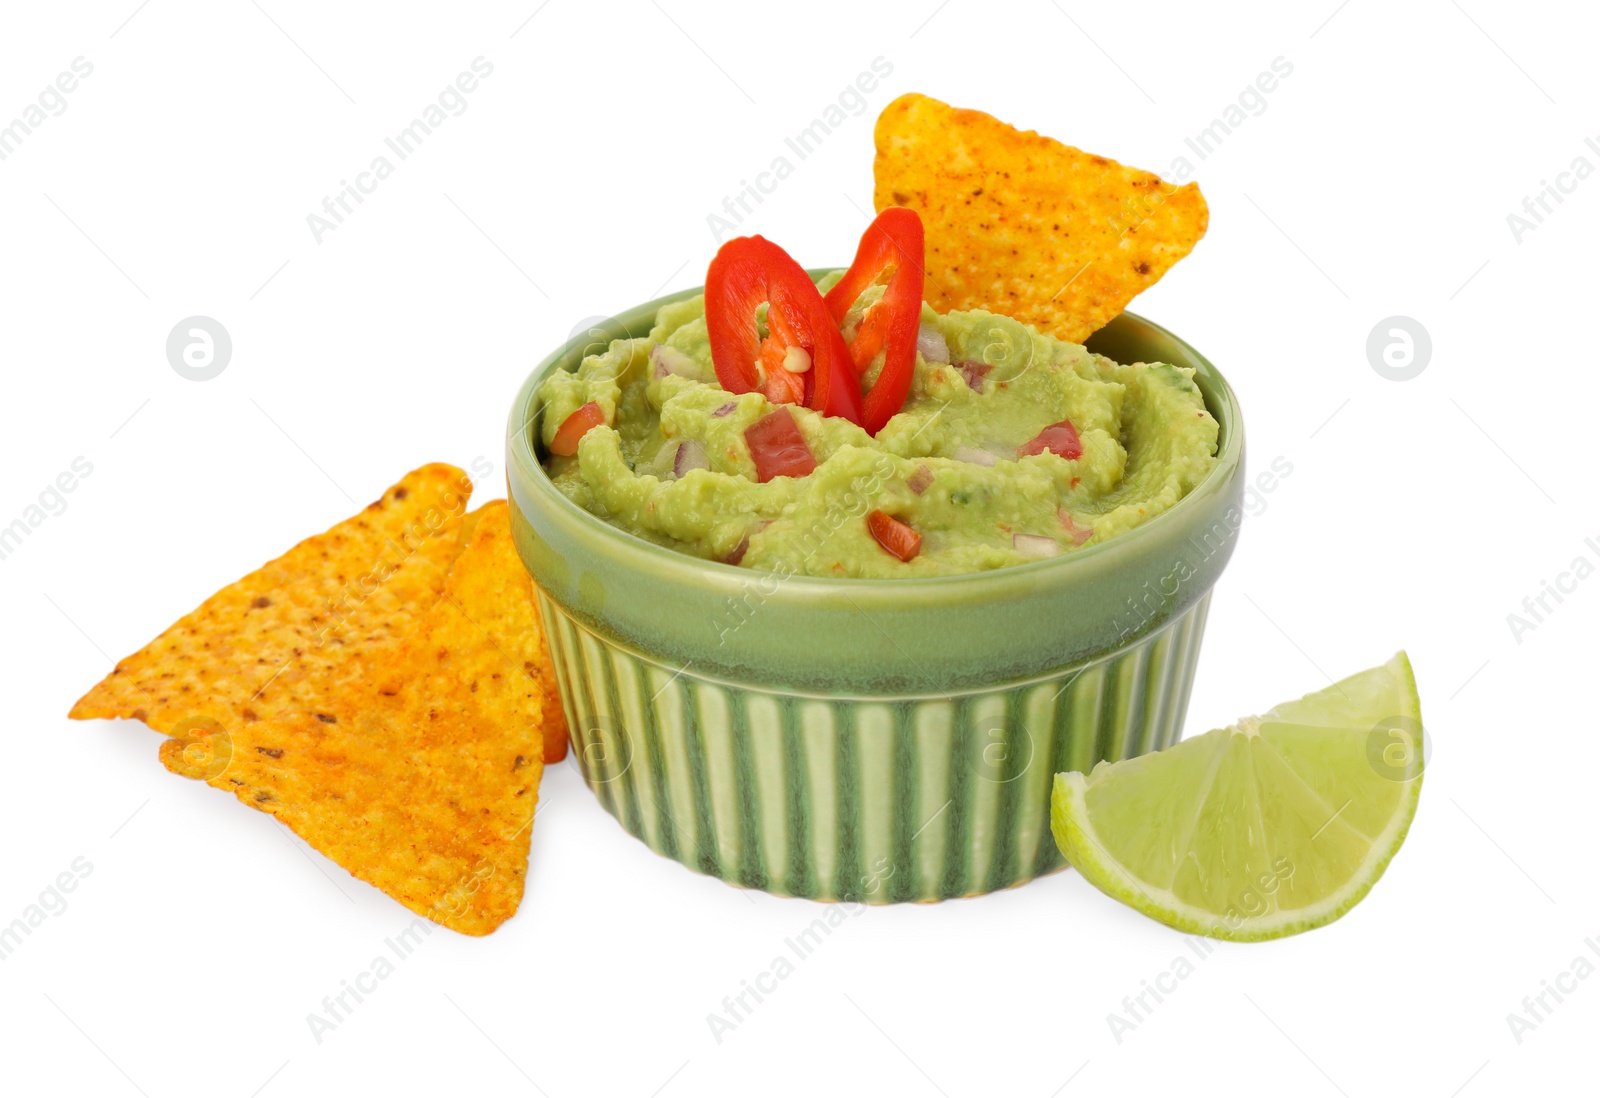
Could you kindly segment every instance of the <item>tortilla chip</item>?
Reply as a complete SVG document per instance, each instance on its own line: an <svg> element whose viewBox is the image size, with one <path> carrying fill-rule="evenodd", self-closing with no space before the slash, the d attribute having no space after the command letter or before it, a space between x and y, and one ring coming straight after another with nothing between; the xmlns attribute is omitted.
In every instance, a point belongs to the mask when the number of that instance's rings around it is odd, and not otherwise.
<svg viewBox="0 0 1600 1098"><path fill-rule="evenodd" d="M512 536L508 508L503 500L484 505L485 522L499 542L500 567L506 577L504 595L498 600L509 603L496 614L474 615L483 627L492 643L521 674L512 676L510 682L534 680L539 696L537 720L542 731L543 762L548 765L561 761L567 754L569 735L555 673L534 595L534 585L516 550ZM473 608L463 601L462 608L471 613ZM530 712L532 703L524 702Z"/></svg>
<svg viewBox="0 0 1600 1098"><path fill-rule="evenodd" d="M939 312L980 308L1012 317L1058 338L1079 343L1123 311L1130 300L1191 251L1206 230L1209 211L1196 183L1175 187L1154 174L1130 168L1029 131L1020 131L982 112L954 108L921 94L905 94L891 103L876 121L875 206L880 211L891 205L909 206L922 216L926 235L925 299Z"/></svg>
<svg viewBox="0 0 1600 1098"><path fill-rule="evenodd" d="M321 711L233 724L213 713L192 718L186 737L165 742L160 756L170 770L232 792L246 804L275 816L319 851L424 917L466 934L489 934L515 912L522 895L542 761L542 688L519 661L537 644L526 628L533 609L531 588L511 542L506 507L498 502L475 514L467 524L472 535L418 632L401 646L393 665L369 680L353 679L323 699Z"/></svg>
<svg viewBox="0 0 1600 1098"><path fill-rule="evenodd" d="M557 762L566 755L567 731L534 595L533 584L514 547L507 504L504 500L491 502L467 516L464 525L472 542L452 572L445 597L473 628L459 630L468 640L455 639L449 647L437 646L428 636L409 642L397 665L406 669L433 658L439 671L470 679L484 708L535 729L541 740L544 763ZM380 684L388 690L396 680L393 674Z"/></svg>
<svg viewBox="0 0 1600 1098"><path fill-rule="evenodd" d="M570 739L570 731L566 721L553 666L542 624L535 608L534 624L537 629L537 655L534 661L539 673L543 712L543 762L548 765L561 761L566 756Z"/></svg>
<svg viewBox="0 0 1600 1098"><path fill-rule="evenodd" d="M434 463L412 472L359 514L294 547L288 553L215 594L140 651L119 662L115 670L72 707L72 719L132 718L166 734L195 713L199 698L229 727L257 720L296 718L324 710L328 694L368 679L387 664L434 604L463 542L459 532L472 484L460 468Z"/></svg>

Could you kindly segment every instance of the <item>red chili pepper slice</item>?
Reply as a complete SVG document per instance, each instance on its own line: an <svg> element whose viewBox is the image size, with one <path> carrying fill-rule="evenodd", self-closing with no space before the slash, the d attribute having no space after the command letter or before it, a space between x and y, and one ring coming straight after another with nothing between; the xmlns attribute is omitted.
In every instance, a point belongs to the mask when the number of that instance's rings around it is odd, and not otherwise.
<svg viewBox="0 0 1600 1098"><path fill-rule="evenodd" d="M1018 449L1018 456L1029 456L1039 454L1048 450L1068 460L1076 460L1082 456L1083 450L1080 438L1075 427L1070 420L1063 420L1056 424L1046 427L1033 439Z"/></svg>
<svg viewBox="0 0 1600 1098"><path fill-rule="evenodd" d="M851 359L858 373L864 373L886 342L889 334L891 315L890 307L880 300L866 311L854 337L849 344Z"/></svg>
<svg viewBox="0 0 1600 1098"><path fill-rule="evenodd" d="M557 430L549 447L552 453L561 456L570 456L577 453L579 441L591 428L605 424L605 414L598 403L592 401L584 404L565 419Z"/></svg>
<svg viewBox="0 0 1600 1098"><path fill-rule="evenodd" d="M804 403L806 386L803 375L793 373L785 368L787 349L778 339L770 337L761 341L759 357L764 373L762 392L774 404L792 403Z"/></svg>
<svg viewBox="0 0 1600 1098"><path fill-rule="evenodd" d="M761 391L774 403L802 403L825 414L841 416L860 424L862 412L859 384L850 365L849 351L824 301L804 269L781 248L759 236L731 239L720 248L707 270L705 297L708 336L718 380L729 393ZM797 375L780 366L791 346L806 351L812 364L808 371ZM757 307L767 302L768 338L760 340L754 317Z"/></svg>
<svg viewBox="0 0 1600 1098"><path fill-rule="evenodd" d="M863 291L887 271L893 270L881 301L867 312L850 348L857 370L864 370L882 347L886 347L884 368L863 401L862 426L874 436L904 404L912 382L923 295L924 265L924 229L918 213L905 207L888 207L878 215L863 234L853 264L825 298L836 323L840 323Z"/></svg>
<svg viewBox="0 0 1600 1098"><path fill-rule="evenodd" d="M744 434L757 470L757 478L760 483L765 483L778 476L803 477L814 471L817 464L788 407L781 407L749 425Z"/></svg>
<svg viewBox="0 0 1600 1098"><path fill-rule="evenodd" d="M923 537L908 525L880 510L873 510L867 517L867 525L870 534L884 550L904 562L909 562L919 554Z"/></svg>

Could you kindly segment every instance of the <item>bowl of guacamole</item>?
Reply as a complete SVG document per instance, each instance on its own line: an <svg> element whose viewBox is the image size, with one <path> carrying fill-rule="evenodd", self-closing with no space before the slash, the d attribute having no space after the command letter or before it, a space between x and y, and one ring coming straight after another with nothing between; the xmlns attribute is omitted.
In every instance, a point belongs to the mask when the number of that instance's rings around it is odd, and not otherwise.
<svg viewBox="0 0 1600 1098"><path fill-rule="evenodd" d="M508 429L508 482L517 547L534 580L580 769L605 808L655 851L733 883L787 895L856 902L945 899L1017 885L1063 864L1047 828L1052 774L1161 748L1179 737L1212 586L1230 555L1242 518L1243 429L1236 398L1218 371L1178 337L1133 314L1122 314L1080 347L985 311L923 312L909 396L875 436L849 420L723 388L711 363L701 291L692 289L623 312L558 348L535 369L514 402ZM870 289L842 324L847 336L874 302ZM811 271L824 291L838 273Z"/></svg>
<svg viewBox="0 0 1600 1098"><path fill-rule="evenodd" d="M1215 468L1219 429L1188 366L1159 362L1126 364L1040 333L1010 318L979 310L938 314L924 305L913 381L906 404L875 437L847 419L770 402L758 391L733 396L719 384L712 362L702 298L692 297L661 307L647 335L613 342L543 382L541 440L553 484L574 503L621 530L679 552L753 569L824 577L914 578L985 571L1070 553L1107 541L1170 510ZM780 419L793 450L801 447L801 475L764 476L762 430ZM590 405L604 417L570 456L549 453L551 443L572 414ZM917 554L906 560L884 545L864 518L876 510L921 539ZM871 496L861 521L840 521L841 500ZM851 334L882 291L865 293L843 324Z"/></svg>

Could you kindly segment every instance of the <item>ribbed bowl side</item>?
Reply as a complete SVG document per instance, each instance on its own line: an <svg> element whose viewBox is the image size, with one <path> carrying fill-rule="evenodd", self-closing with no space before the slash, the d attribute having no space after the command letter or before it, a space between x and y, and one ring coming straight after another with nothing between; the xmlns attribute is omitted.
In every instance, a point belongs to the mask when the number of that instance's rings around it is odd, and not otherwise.
<svg viewBox="0 0 1600 1098"><path fill-rule="evenodd" d="M539 601L580 771L603 805L627 830L665 857L733 883L782 895L873 903L934 900L975 895L1023 883L1063 865L1048 828L1052 775L1167 747L1180 736L1210 595L1134 645L1102 660L1022 683L945 697L818 697L718 681L647 658L587 629L541 592Z"/></svg>

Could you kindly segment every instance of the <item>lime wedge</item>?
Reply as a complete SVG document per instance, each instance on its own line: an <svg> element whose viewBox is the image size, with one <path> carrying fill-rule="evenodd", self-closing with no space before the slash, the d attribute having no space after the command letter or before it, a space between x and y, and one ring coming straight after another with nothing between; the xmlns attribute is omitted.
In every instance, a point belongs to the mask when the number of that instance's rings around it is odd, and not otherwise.
<svg viewBox="0 0 1600 1098"><path fill-rule="evenodd" d="M1364 898L1402 844L1418 803L1425 757L1420 708L1409 660L1402 651L1387 663L1266 713L1181 742L1170 749L1115 763L1099 763L1089 775L1073 772L1055 775L1051 821L1056 840L1068 862L1101 891L1174 928L1217 938L1250 941L1288 936L1332 922Z"/></svg>

